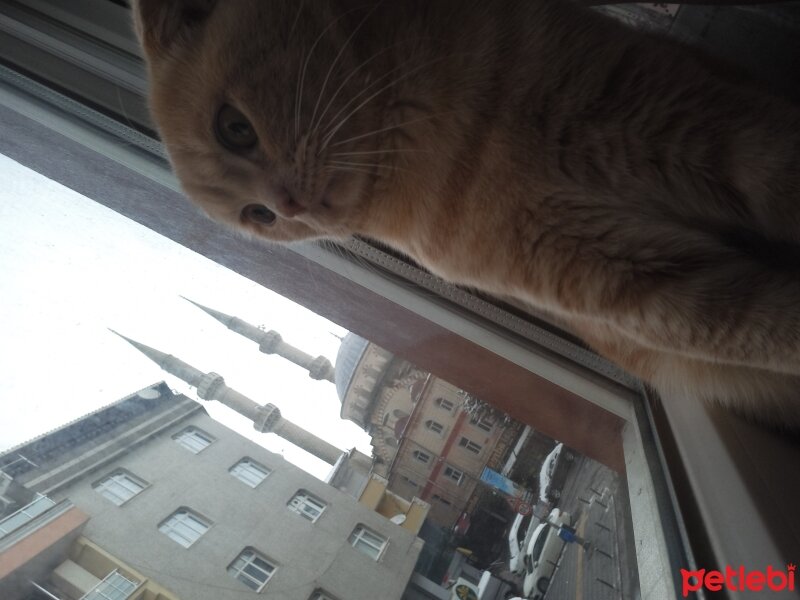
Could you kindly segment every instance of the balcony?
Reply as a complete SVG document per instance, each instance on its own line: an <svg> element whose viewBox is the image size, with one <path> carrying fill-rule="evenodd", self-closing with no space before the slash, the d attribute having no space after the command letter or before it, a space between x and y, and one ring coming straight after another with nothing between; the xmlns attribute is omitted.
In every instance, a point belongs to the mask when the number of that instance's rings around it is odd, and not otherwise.
<svg viewBox="0 0 800 600"><path fill-rule="evenodd" d="M92 589L81 597L80 600L127 600L139 586L139 582L134 581L124 576L115 569L102 580Z"/></svg>
<svg viewBox="0 0 800 600"><path fill-rule="evenodd" d="M4 538L13 532L24 526L56 505L56 502L41 494L37 494L34 500L10 515L0 520L0 539Z"/></svg>

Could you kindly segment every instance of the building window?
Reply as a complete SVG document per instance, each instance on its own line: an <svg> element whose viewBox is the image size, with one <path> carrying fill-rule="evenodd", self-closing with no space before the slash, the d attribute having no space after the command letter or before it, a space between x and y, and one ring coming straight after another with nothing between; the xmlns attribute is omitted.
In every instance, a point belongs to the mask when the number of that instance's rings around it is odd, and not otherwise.
<svg viewBox="0 0 800 600"><path fill-rule="evenodd" d="M419 484L414 480L406 476L402 475L401 477L400 475L401 480L403 481L410 486L414 488L418 488Z"/></svg>
<svg viewBox="0 0 800 600"><path fill-rule="evenodd" d="M134 476L125 470L119 469L98 482L92 487L100 494L115 504L119 506L123 504L141 492L148 484L142 480Z"/></svg>
<svg viewBox="0 0 800 600"><path fill-rule="evenodd" d="M300 490L290 501L288 505L289 509L311 521L315 522L326 508L326 503L304 490Z"/></svg>
<svg viewBox="0 0 800 600"><path fill-rule="evenodd" d="M186 508L182 508L177 511L159 526L159 530L170 538L184 547L188 548L204 534L210 528L210 523L195 513Z"/></svg>
<svg viewBox="0 0 800 600"><path fill-rule="evenodd" d="M310 600L338 600L334 597L323 590L315 590L309 599Z"/></svg>
<svg viewBox="0 0 800 600"><path fill-rule="evenodd" d="M435 400L435 404L439 407L449 412L452 412L455 406L453 402L449 400L440 397Z"/></svg>
<svg viewBox="0 0 800 600"><path fill-rule="evenodd" d="M476 417L470 420L471 424L484 431L488 433L492 431L494 424L492 419L488 417L484 416Z"/></svg>
<svg viewBox="0 0 800 600"><path fill-rule="evenodd" d="M251 459L246 457L242 459L232 467L230 468L229 473L251 487L256 488L262 481L268 477L272 470Z"/></svg>
<svg viewBox="0 0 800 600"><path fill-rule="evenodd" d="M412 455L416 460L424 464L428 464L431 458L429 454L419 450L414 450Z"/></svg>
<svg viewBox="0 0 800 600"><path fill-rule="evenodd" d="M462 447L475 454L479 454L483 446L472 441L465 437L462 437L459 442L459 446Z"/></svg>
<svg viewBox="0 0 800 600"><path fill-rule="evenodd" d="M176 442L196 454L202 451L214 442L215 438L200 429L193 427L188 427L172 437Z"/></svg>
<svg viewBox="0 0 800 600"><path fill-rule="evenodd" d="M228 568L228 573L254 591L258 592L262 590L277 568L264 557L251 548L246 548L231 564Z"/></svg>
<svg viewBox="0 0 800 600"><path fill-rule="evenodd" d="M138 582L127 578L121 574L115 569L85 595L81 597L81 600L127 600L139 586Z"/></svg>
<svg viewBox="0 0 800 600"><path fill-rule="evenodd" d="M427 420L425 423L426 428L432 431L437 434L441 434L444 430L444 426L440 423L434 420Z"/></svg>
<svg viewBox="0 0 800 600"><path fill-rule="evenodd" d="M450 506L451 502L448 500L437 494L432 495L432 499L446 506Z"/></svg>
<svg viewBox="0 0 800 600"><path fill-rule="evenodd" d="M463 472L454 468L450 466L446 466L443 472L444 476L452 480L459 485L462 483L464 476Z"/></svg>
<svg viewBox="0 0 800 600"><path fill-rule="evenodd" d="M350 536L349 541L354 548L373 559L377 561L387 544L387 539L361 525L359 525Z"/></svg>

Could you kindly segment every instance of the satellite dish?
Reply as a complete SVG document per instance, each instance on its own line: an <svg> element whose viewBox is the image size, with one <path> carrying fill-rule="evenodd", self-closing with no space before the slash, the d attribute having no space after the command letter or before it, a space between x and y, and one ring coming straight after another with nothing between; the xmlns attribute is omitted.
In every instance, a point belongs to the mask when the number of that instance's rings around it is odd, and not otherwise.
<svg viewBox="0 0 800 600"><path fill-rule="evenodd" d="M390 518L391 522L398 525L402 525L404 523L406 519L406 515L404 514L398 514Z"/></svg>

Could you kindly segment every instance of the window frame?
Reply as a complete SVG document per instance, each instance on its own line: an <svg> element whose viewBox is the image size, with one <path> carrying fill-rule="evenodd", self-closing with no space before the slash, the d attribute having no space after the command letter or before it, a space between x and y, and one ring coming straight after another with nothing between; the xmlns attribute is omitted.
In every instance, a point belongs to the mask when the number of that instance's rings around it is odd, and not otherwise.
<svg viewBox="0 0 800 600"><path fill-rule="evenodd" d="M280 567L263 554L254 548L248 546L243 549L226 568L227 573L246 587L256 593L260 593L266 586ZM257 588L253 588L244 581L243 577L255 583L257 579L245 571L246 567L251 567L255 569L266 573L266 579L262 582L260 582ZM236 567L235 563L248 553L253 556L244 559L245 561L241 567ZM262 567L254 563L255 560L260 560L267 564L271 570L268 572ZM236 574L232 574L232 570L236 572Z"/></svg>
<svg viewBox="0 0 800 600"><path fill-rule="evenodd" d="M216 437L193 425L190 425L183 428L178 432L172 435L172 440L188 451L196 455L201 453L207 449L217 441ZM186 440L191 438L195 436L207 444L198 450L194 450L194 448L190 443L186 443Z"/></svg>
<svg viewBox="0 0 800 600"><path fill-rule="evenodd" d="M316 495L311 493L304 489L300 489L287 503L287 508L294 513L313 523L317 522L325 512L329 504ZM305 509L309 506L314 509L315 513L310 513Z"/></svg>
<svg viewBox="0 0 800 600"><path fill-rule="evenodd" d="M455 404L454 402L443 397L439 396L435 400L434 402L438 408L452 414L455 409Z"/></svg>
<svg viewBox="0 0 800 600"><path fill-rule="evenodd" d="M360 553L378 562L383 555L389 543L389 538L383 536L379 534L372 529L362 524L358 524L349 537L348 541L353 548ZM380 547L377 546L368 541L364 541L368 536L372 536L377 539L382 540ZM364 546L377 550L374 556L370 553L362 550Z"/></svg>
<svg viewBox="0 0 800 600"><path fill-rule="evenodd" d="M459 486L464 482L465 478L465 473L461 470L456 468L449 464L446 464L442 471L442 477L454 483Z"/></svg>
<svg viewBox="0 0 800 600"><path fill-rule="evenodd" d="M483 449L483 445L477 443L470 439L465 436L462 436L459 441L459 447L471 453L479 456Z"/></svg>
<svg viewBox="0 0 800 600"><path fill-rule="evenodd" d="M159 531L174 542L178 544L185 549L189 549L196 543L209 531L213 524L213 522L196 512L184 506L179 508L162 521L157 527ZM182 532L187 530L195 533L195 529L191 526L187 525L187 521L193 521L205 528L199 533L187 545L175 538L179 537L188 541L189 538ZM185 517L177 520L176 523L169 523L180 515L185 515Z"/></svg>
<svg viewBox="0 0 800 600"><path fill-rule="evenodd" d="M92 489L104 498L117 506L122 506L136 497L149 487L149 483L123 468L117 468L92 484ZM114 478L118 476L122 476L137 486L140 489L118 502L113 497L120 497L115 494L109 493L109 488L106 484L107 481L112 479L115 486L124 488L126 487L117 482Z"/></svg>
<svg viewBox="0 0 800 600"><path fill-rule="evenodd" d="M430 453L422 450L417 449L412 452L412 458L424 465L429 465L433 457Z"/></svg>
<svg viewBox="0 0 800 600"><path fill-rule="evenodd" d="M272 474L273 470L256 461L248 456L245 456L238 461L227 470L229 474L252 489L256 489ZM239 474L243 471L247 471L247 469L237 469L240 465L247 464L253 471L264 475L255 483L253 483Z"/></svg>
<svg viewBox="0 0 800 600"><path fill-rule="evenodd" d="M444 425L433 419L427 419L425 422L426 429L430 431L439 436L443 435L444 429L445 429Z"/></svg>
<svg viewBox="0 0 800 600"><path fill-rule="evenodd" d="M662 572L659 590L671 591L668 581L678 565L696 568L695 552L709 564L745 564L768 561L778 564L785 558L783 525L778 516L794 513L792 499L765 496L763 478L778 486L781 480L772 465L783 444L744 426L729 414L678 398L668 398L656 406L648 391L546 324L534 330L513 310L499 313L473 297L448 291L447 308L437 294L446 287L437 280L415 273L406 280L392 280L397 270L387 269L392 275L377 275L374 265L365 266L345 254L335 256L321 245L299 246L291 252L265 250L232 260L235 253L214 227L204 227L192 210L175 207L166 217L161 209L179 198L177 194L145 193L140 203L122 199L113 186L88 182L71 170L46 165L51 158L38 157L33 142L26 149L0 139L0 149L18 161L163 234L340 323L348 329L356 329L390 351L406 355L466 389L512 410L505 411L518 418L513 399L523 397L524 386L495 395L480 381L485 372L503 373L495 378L503 384L526 378L523 371L575 394L596 407L621 419L621 424L597 412L580 416L582 426L595 420L597 436L619 434L604 448L577 443L558 432L579 429L545 420L538 430L552 433L568 445L627 474L631 484L629 496L637 536L649 541L645 550L637 551L640 572ZM178 188L171 175L151 171L165 168L165 161L145 159L85 128L75 135L74 130L88 123L122 139L130 132L119 121L109 125L87 105L107 106L93 97L93 83L75 92L86 103L70 102L53 90L41 93L37 84L19 87L35 99L12 108L22 116L35 114L44 129L61 133L71 128L73 147L93 148L90 154L106 167L139 170L159 186L175 192ZM315 286L333 280L341 294L343 308L319 310L314 290L302 289L301 277L291 276L299 256L301 265L294 274L310 274ZM391 314L384 322L412 331L427 330L422 339L438 340L436 346L409 349L406 334L400 338L381 323L380 315ZM247 263L285 266L289 273L280 278L268 277ZM163 158L163 150L149 137L132 135L135 145ZM376 256L382 266L391 262L369 247L347 246L359 258ZM122 91L143 103L144 84L131 82ZM368 311L353 311L345 308L353 297L367 298ZM71 116L42 116L42 106L56 107ZM544 397L542 413L560 414L556 405ZM729 526L744 514L758 515L735 530ZM98 78L105 79L113 91L121 86L100 68ZM392 313L399 305L410 314ZM754 464L754 469L742 471L741 464ZM57 143L49 135L43 137L44 143ZM93 164L89 161L75 161L72 166ZM53 52L51 61L66 60ZM100 168L91 175L103 178ZM375 324L364 321L378 315ZM471 374L474 365L485 365ZM133 44L130 30L126 41Z"/></svg>

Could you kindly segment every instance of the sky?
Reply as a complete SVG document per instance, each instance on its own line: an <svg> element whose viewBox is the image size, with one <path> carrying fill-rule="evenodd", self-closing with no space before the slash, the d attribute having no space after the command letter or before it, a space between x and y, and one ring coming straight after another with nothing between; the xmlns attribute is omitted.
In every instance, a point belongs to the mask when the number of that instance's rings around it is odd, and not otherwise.
<svg viewBox="0 0 800 600"><path fill-rule="evenodd" d="M344 450L356 447L370 455L369 437L353 423L339 419L340 404L333 383L310 380L307 372L279 357L260 353L255 343L239 336L179 296L280 333L285 341L314 356L322 354L334 363L340 339L347 332L337 325L97 203L0 154L0 360L0 452L164 379L176 391L198 400L193 388L162 370L126 342L110 332L109 328L147 345L177 357L204 372L213 371L225 377L226 384L261 404L270 402L279 407L283 416ZM324 480L331 467L273 435L255 432L250 421L216 402L203 402L210 416Z"/></svg>

